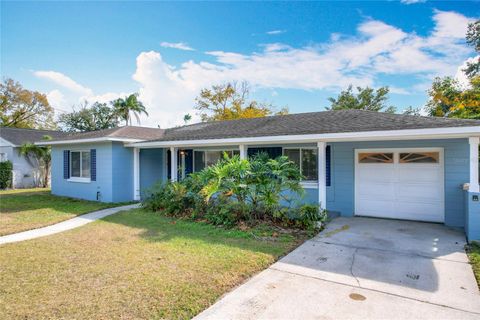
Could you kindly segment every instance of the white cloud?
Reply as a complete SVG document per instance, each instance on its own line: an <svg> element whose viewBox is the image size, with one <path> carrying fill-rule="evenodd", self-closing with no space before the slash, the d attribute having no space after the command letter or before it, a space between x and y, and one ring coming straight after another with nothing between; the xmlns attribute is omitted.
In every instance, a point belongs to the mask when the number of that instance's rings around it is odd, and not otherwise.
<svg viewBox="0 0 480 320"><path fill-rule="evenodd" d="M457 66L463 63L473 51L464 44L464 36L469 19L455 12L434 11L433 20L436 26L429 35L421 36L413 32L409 32L377 20L367 20L358 25L356 35L333 34L328 42L298 48L282 43L270 43L259 46L258 52L248 53L230 52L218 50L206 52L210 57L209 61L187 61L178 66L174 66L163 60L162 55L156 51L142 52L136 58L136 70L132 77L139 85L140 100L146 105L149 116L142 116L142 125L160 126L164 128L183 123L183 117L187 112L199 120L194 109L196 97L201 89L212 85L226 82L247 80L256 88L282 89L321 90L338 90L349 85L377 87L383 85L390 85L392 93L405 94L427 88L434 76L454 75L457 71ZM93 93L93 90L78 83L62 73L51 71L36 71L35 75L53 82L76 93L75 99L63 99L69 101L78 101L86 98L90 101L110 101L125 93ZM379 78L382 75L407 75L417 83L410 88L395 86L395 83L382 83ZM55 101L61 101L60 96L57 92L51 95Z"/></svg>
<svg viewBox="0 0 480 320"><path fill-rule="evenodd" d="M408 5L411 4L422 3L426 2L426 0L401 0L401 3Z"/></svg>
<svg viewBox="0 0 480 320"><path fill-rule="evenodd" d="M47 98L50 105L55 109L61 112L64 111L63 109L66 103L65 97L62 92L57 89L55 89L47 93Z"/></svg>
<svg viewBox="0 0 480 320"><path fill-rule="evenodd" d="M148 108L150 115L147 120L148 124L154 125L159 123L163 128L182 123L184 113L194 114L194 99L201 89L218 83L247 80L255 87L278 89L328 90L344 88L350 84L377 87L391 83L379 83L379 75L408 75L418 80L418 84L410 88L391 86L392 93L405 94L419 89L419 85L429 82L435 76L454 75L458 65L464 61L472 51L464 43L464 36L469 19L457 13L439 11L435 11L433 18L436 27L428 36L421 36L413 32L409 32L376 20L367 20L359 25L355 36L335 34L329 42L298 48L280 43L271 43L260 46L260 51L249 54L217 50L205 53L214 58L213 62L199 61L188 61L176 67L168 64L157 51L143 52L137 57L137 68L133 77L140 85L140 98Z"/></svg>
<svg viewBox="0 0 480 320"><path fill-rule="evenodd" d="M169 48L177 49L187 51L192 51L196 50L183 42L174 43L168 42L161 42L160 44L162 47Z"/></svg>
<svg viewBox="0 0 480 320"><path fill-rule="evenodd" d="M435 23L434 34L435 37L446 38L451 38L464 39L465 37L468 24L469 23L474 21L474 19L468 18L460 14L455 12L451 12L435 10L435 15L434 13L433 19Z"/></svg>
<svg viewBox="0 0 480 320"><path fill-rule="evenodd" d="M467 76L464 71L467 67L467 64L470 63L478 61L480 59L480 55L475 56L477 57L473 57L469 58L461 64L458 68L454 78L458 81L459 85L463 88L468 88L472 85L470 85L470 80Z"/></svg>
<svg viewBox="0 0 480 320"><path fill-rule="evenodd" d="M201 83L194 83L184 79L174 68L163 61L160 53L151 51L149 52L142 52L137 58L137 68L133 77L140 85L139 98L146 106L149 113L149 118L143 116L142 123L152 126L159 125L164 128L183 123L183 116L188 113L195 117L193 120L198 120L193 109L194 98L198 93Z"/></svg>
<svg viewBox="0 0 480 320"><path fill-rule="evenodd" d="M52 71L33 71L33 73L36 77L48 80L53 82L56 84L74 92L87 96L92 95L92 89L88 88L81 85L69 77L60 72Z"/></svg>
<svg viewBox="0 0 480 320"><path fill-rule="evenodd" d="M286 32L286 30L270 30L272 31L267 31L266 34L271 35L276 35L281 34Z"/></svg>
<svg viewBox="0 0 480 320"><path fill-rule="evenodd" d="M63 73L55 71L32 71L35 76L52 82L57 86L67 89L67 93L63 92L58 89L54 89L47 93L47 98L51 106L58 112L71 112L76 105L83 104L86 100L90 103L97 102L106 103L118 98L127 96L127 94L122 92L123 93L108 92L96 95L92 89L82 85Z"/></svg>

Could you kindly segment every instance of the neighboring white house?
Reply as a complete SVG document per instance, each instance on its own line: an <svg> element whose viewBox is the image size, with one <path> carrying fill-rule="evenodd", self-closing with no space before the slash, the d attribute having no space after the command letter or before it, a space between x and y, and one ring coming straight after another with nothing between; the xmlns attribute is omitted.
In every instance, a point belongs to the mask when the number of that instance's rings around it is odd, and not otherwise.
<svg viewBox="0 0 480 320"><path fill-rule="evenodd" d="M20 146L25 143L32 143L40 141L47 135L53 138L65 137L66 133L57 131L14 128L8 128L4 127L0 129L0 161L11 161L13 165L13 175L12 188L26 188L38 186L40 174L40 170L35 163L31 163L24 157L19 154Z"/></svg>

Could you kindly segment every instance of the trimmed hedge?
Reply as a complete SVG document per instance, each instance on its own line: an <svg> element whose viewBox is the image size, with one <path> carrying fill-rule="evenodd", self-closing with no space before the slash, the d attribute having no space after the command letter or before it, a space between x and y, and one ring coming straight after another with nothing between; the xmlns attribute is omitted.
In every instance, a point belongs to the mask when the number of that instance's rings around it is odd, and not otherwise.
<svg viewBox="0 0 480 320"><path fill-rule="evenodd" d="M0 189L12 188L12 183L13 173L12 175L13 166L11 161L2 161L4 162L0 162Z"/></svg>

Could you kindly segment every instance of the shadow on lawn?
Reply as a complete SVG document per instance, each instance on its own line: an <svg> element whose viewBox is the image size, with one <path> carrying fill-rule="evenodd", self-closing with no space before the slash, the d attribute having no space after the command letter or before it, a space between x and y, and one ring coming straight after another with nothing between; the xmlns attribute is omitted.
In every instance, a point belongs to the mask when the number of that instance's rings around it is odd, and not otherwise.
<svg viewBox="0 0 480 320"><path fill-rule="evenodd" d="M3 214L21 213L22 211L35 210L50 210L59 214L82 214L98 210L122 205L130 203L103 203L53 195L48 191L26 191L13 194L0 194L0 212Z"/></svg>
<svg viewBox="0 0 480 320"><path fill-rule="evenodd" d="M288 251L292 250L304 241L305 237L289 235L282 235L276 238L267 237L263 238L260 233L273 233L266 228L253 228L249 230L243 231L236 229L227 229L200 222L191 221L167 217L154 212L150 212L143 209L136 209L125 212L121 212L117 214L103 218L102 220L141 230L140 237L145 240L151 242L164 242L184 238L189 240L200 241L217 245L222 245L233 246L241 249L260 252L270 254L275 254L277 257L285 253L285 248Z"/></svg>

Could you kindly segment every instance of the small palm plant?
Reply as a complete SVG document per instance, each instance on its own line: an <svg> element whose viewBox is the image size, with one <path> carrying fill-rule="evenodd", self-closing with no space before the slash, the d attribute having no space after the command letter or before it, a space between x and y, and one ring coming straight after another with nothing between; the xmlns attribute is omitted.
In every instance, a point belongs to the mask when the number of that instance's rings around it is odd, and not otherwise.
<svg viewBox="0 0 480 320"><path fill-rule="evenodd" d="M114 107L116 112L122 120L124 120L126 125L132 124L131 113L135 116L138 124L140 124L140 116L142 113L148 116L146 109L142 102L138 98L138 93L134 93L124 98L119 98L113 101L112 103Z"/></svg>
<svg viewBox="0 0 480 320"><path fill-rule="evenodd" d="M39 185L45 188L49 186L49 182L51 162L51 146L39 146L32 143L24 143L19 150L19 154L24 157L29 163L32 167L38 167L42 173L42 177ZM49 140L53 139L47 135L43 137L43 140Z"/></svg>

